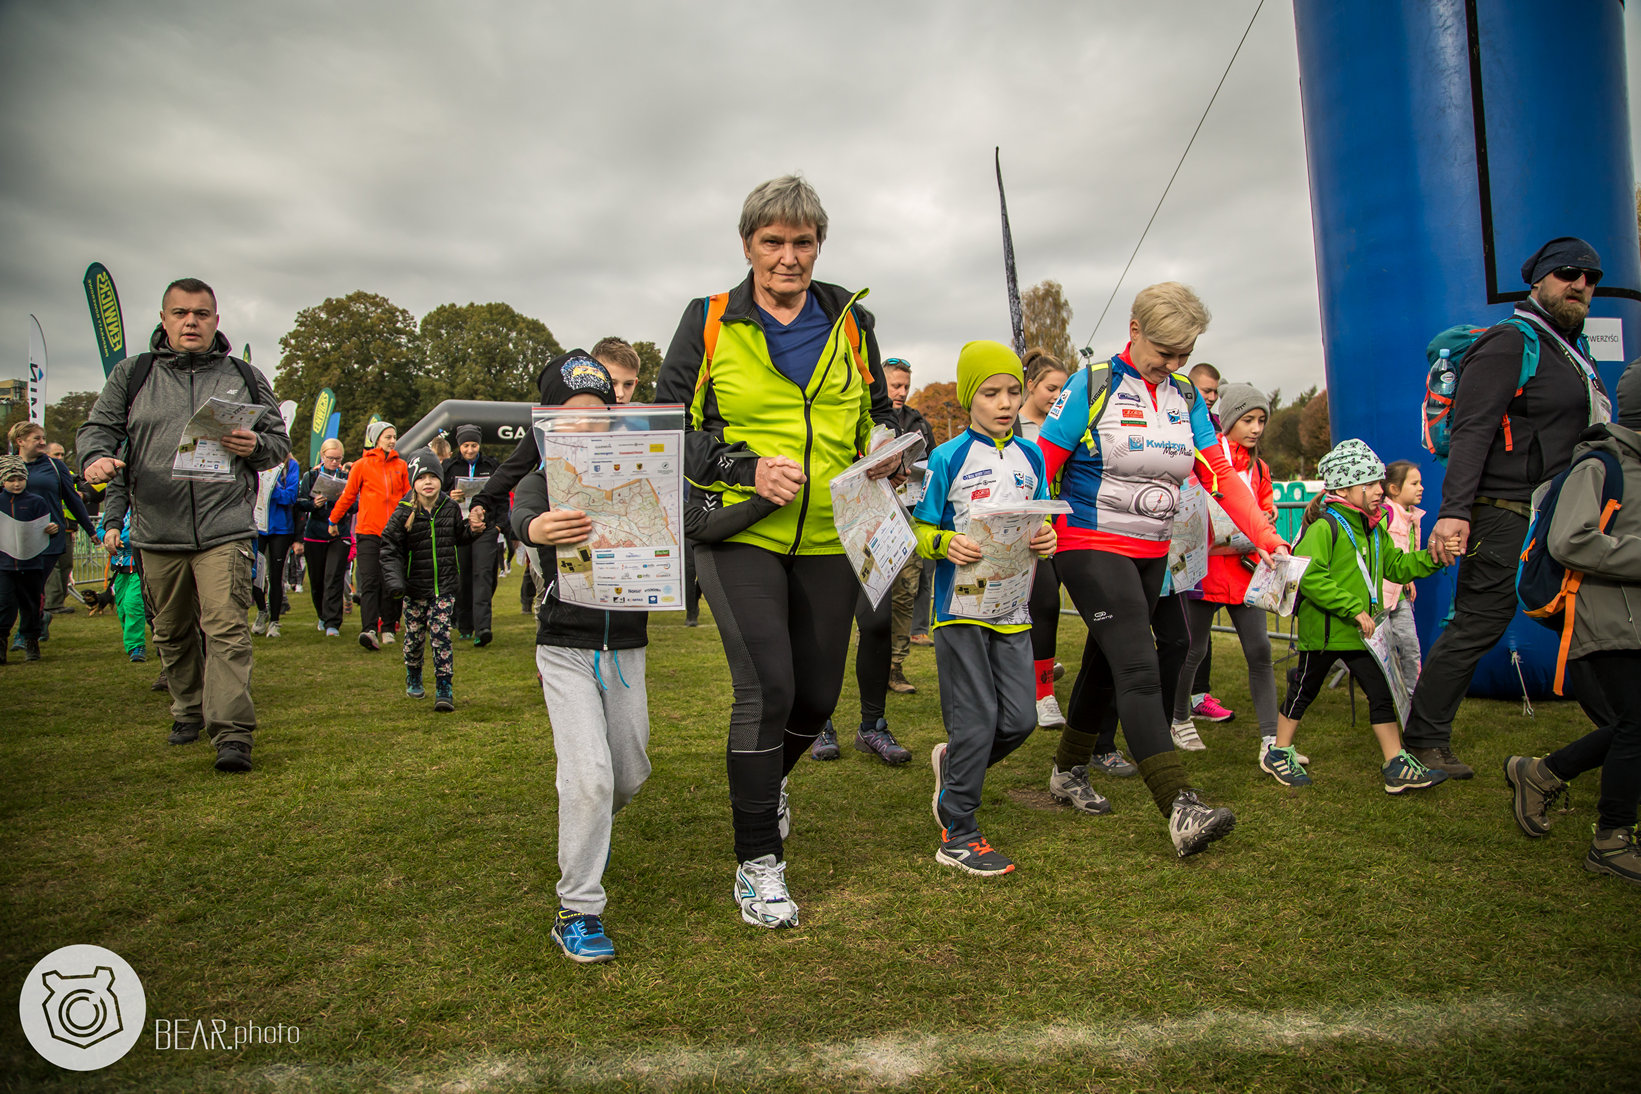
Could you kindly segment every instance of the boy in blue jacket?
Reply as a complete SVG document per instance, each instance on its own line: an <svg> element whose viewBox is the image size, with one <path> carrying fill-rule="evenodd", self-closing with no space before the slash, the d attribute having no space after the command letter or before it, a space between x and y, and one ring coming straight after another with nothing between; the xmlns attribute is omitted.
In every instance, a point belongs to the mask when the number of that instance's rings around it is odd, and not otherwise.
<svg viewBox="0 0 1641 1094"><path fill-rule="evenodd" d="M56 555L46 555L43 543L39 550L21 558L0 548L0 664L5 664L5 653L13 625L21 614L20 635L27 662L40 660L40 641L44 619L43 600L49 562L55 565ZM28 469L21 456L0 456L0 525L6 525L7 540L26 534L23 527L44 518L53 518L52 506L28 491ZM53 519L44 525L44 533L54 536L61 528Z"/></svg>

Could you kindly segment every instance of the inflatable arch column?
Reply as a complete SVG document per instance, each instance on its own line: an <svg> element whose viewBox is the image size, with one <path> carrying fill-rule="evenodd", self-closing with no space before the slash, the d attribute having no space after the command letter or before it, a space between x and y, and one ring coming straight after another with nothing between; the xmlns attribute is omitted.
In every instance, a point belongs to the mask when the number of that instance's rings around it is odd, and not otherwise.
<svg viewBox="0 0 1641 1094"><path fill-rule="evenodd" d="M1385 459L1422 460L1427 512L1439 507L1443 468L1422 450L1419 411L1426 369L1425 346L1435 333L1458 322L1497 323L1527 293L1518 268L1544 241L1566 234L1588 239L1601 254L1606 275L1597 290L1589 328L1603 378L1611 391L1626 361L1641 355L1641 277L1629 124L1622 0L1586 0L1562 4L1515 0L1294 0L1332 436L1361 437ZM1549 695L1556 647L1550 632L1519 613L1507 634L1477 669L1471 693L1506 698L1528 692ZM1427 650L1451 607L1454 569L1422 582L1415 615Z"/></svg>

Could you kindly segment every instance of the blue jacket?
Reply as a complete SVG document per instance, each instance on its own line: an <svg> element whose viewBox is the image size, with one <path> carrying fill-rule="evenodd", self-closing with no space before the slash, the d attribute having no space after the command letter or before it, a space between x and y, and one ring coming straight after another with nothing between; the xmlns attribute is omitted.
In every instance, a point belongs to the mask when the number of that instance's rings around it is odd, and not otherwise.
<svg viewBox="0 0 1641 1094"><path fill-rule="evenodd" d="M300 469L295 457L290 457L287 462L271 493L267 513L267 535L295 534L300 528L293 505L297 501L300 478Z"/></svg>
<svg viewBox="0 0 1641 1094"><path fill-rule="evenodd" d="M52 516L61 525L63 518L38 497L27 491L17 494L0 489L0 513L19 522L27 522L35 520L42 516ZM28 559L19 559L0 551L0 570L11 571L38 571L47 569L54 565L57 555L51 555L49 550Z"/></svg>
<svg viewBox="0 0 1641 1094"><path fill-rule="evenodd" d="M65 512L71 513L88 535L95 536L95 527L84 504L73 484L73 474L63 462L45 455L27 464L28 482L26 492L42 500L56 519L60 530L53 536L44 554L55 558L69 548L67 540L69 520L64 516Z"/></svg>

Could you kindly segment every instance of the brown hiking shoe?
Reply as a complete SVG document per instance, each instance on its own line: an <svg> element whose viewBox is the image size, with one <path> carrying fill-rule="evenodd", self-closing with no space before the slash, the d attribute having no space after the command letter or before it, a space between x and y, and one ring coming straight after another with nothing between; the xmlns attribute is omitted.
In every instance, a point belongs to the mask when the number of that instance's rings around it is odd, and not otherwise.
<svg viewBox="0 0 1641 1094"><path fill-rule="evenodd" d="M168 692L168 677L166 672L162 670L149 690L156 692Z"/></svg>
<svg viewBox="0 0 1641 1094"><path fill-rule="evenodd" d="M1634 885L1641 886L1641 851L1636 842L1636 833L1633 828L1599 829L1592 826L1593 838L1584 863L1586 870L1593 873L1605 873L1613 875Z"/></svg>
<svg viewBox="0 0 1641 1094"><path fill-rule="evenodd" d="M1426 767L1444 770L1451 779L1471 779L1474 775L1473 769L1458 759L1447 745L1436 748L1409 748L1405 750Z"/></svg>
<svg viewBox="0 0 1641 1094"><path fill-rule="evenodd" d="M888 682L888 689L900 694L912 694L916 692L916 687L905 678L901 664L896 664L891 666Z"/></svg>
<svg viewBox="0 0 1641 1094"><path fill-rule="evenodd" d="M1530 838L1540 838L1548 833L1550 826L1548 811L1551 805L1566 792L1567 784L1553 775L1542 758L1512 756L1505 761L1504 770L1507 783L1513 790L1515 819L1522 832Z"/></svg>

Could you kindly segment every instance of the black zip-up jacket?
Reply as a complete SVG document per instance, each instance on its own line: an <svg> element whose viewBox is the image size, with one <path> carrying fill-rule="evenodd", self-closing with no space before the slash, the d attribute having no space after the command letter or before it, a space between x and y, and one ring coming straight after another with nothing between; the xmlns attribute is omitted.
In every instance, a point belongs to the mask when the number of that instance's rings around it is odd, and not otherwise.
<svg viewBox="0 0 1641 1094"><path fill-rule="evenodd" d="M629 649L647 646L647 611L608 611L564 603L558 597L552 577L555 569L556 547L536 544L528 535L529 523L549 508L544 475L528 475L514 488L511 520L516 537L533 549L538 548L549 588L538 611L536 644L584 649Z"/></svg>
<svg viewBox="0 0 1641 1094"><path fill-rule="evenodd" d="M456 595L459 589L461 575L456 547L471 543L478 537L460 513L459 506L441 491L430 512L421 508L413 490L396 507L383 530L380 560L385 591L394 598L430 599L443 594Z"/></svg>
<svg viewBox="0 0 1641 1094"><path fill-rule="evenodd" d="M494 476L500 466L497 460L481 452L477 460L470 462L457 453L443 463L444 489L447 493L455 488L455 480L459 477L473 477ZM507 494L503 493L499 498L491 497L491 503L499 508L491 513L487 505L487 524L494 526L503 523L507 517ZM487 494L490 488L487 481L485 491L477 496L465 499L471 505ZM533 454L536 450L535 439L531 436L524 439Z"/></svg>
<svg viewBox="0 0 1641 1094"><path fill-rule="evenodd" d="M324 475L345 486L348 476L340 471L335 475L327 475L321 467L314 467L304 474L299 484L298 494L293 506L304 522L301 532L303 541L314 542L327 542L332 539L345 538L350 534L349 524L358 507L357 499L339 523L339 534L333 537L329 531L330 503L316 507L313 501L314 482L317 477Z"/></svg>
<svg viewBox="0 0 1641 1094"><path fill-rule="evenodd" d="M909 404L905 404L894 412L896 436L905 435L915 431L924 439L924 451L919 458L926 460L935 448L932 429L925 416Z"/></svg>
<svg viewBox="0 0 1641 1094"><path fill-rule="evenodd" d="M1452 406L1450 447L1438 519L1453 518L1469 521L1477 495L1527 503L1536 487L1567 468L1580 436L1590 424L1587 389L1580 369L1555 339L1540 331L1538 368L1518 397L1515 393L1525 341L1519 328L1506 321L1484 333L1465 354ZM1548 315L1531 299L1518 305L1517 312L1529 312L1554 327ZM1568 342L1576 344L1583 324L1570 331L1556 327ZM1510 417L1510 445L1507 449L1503 418ZM1595 383L1605 393L1598 374Z"/></svg>

